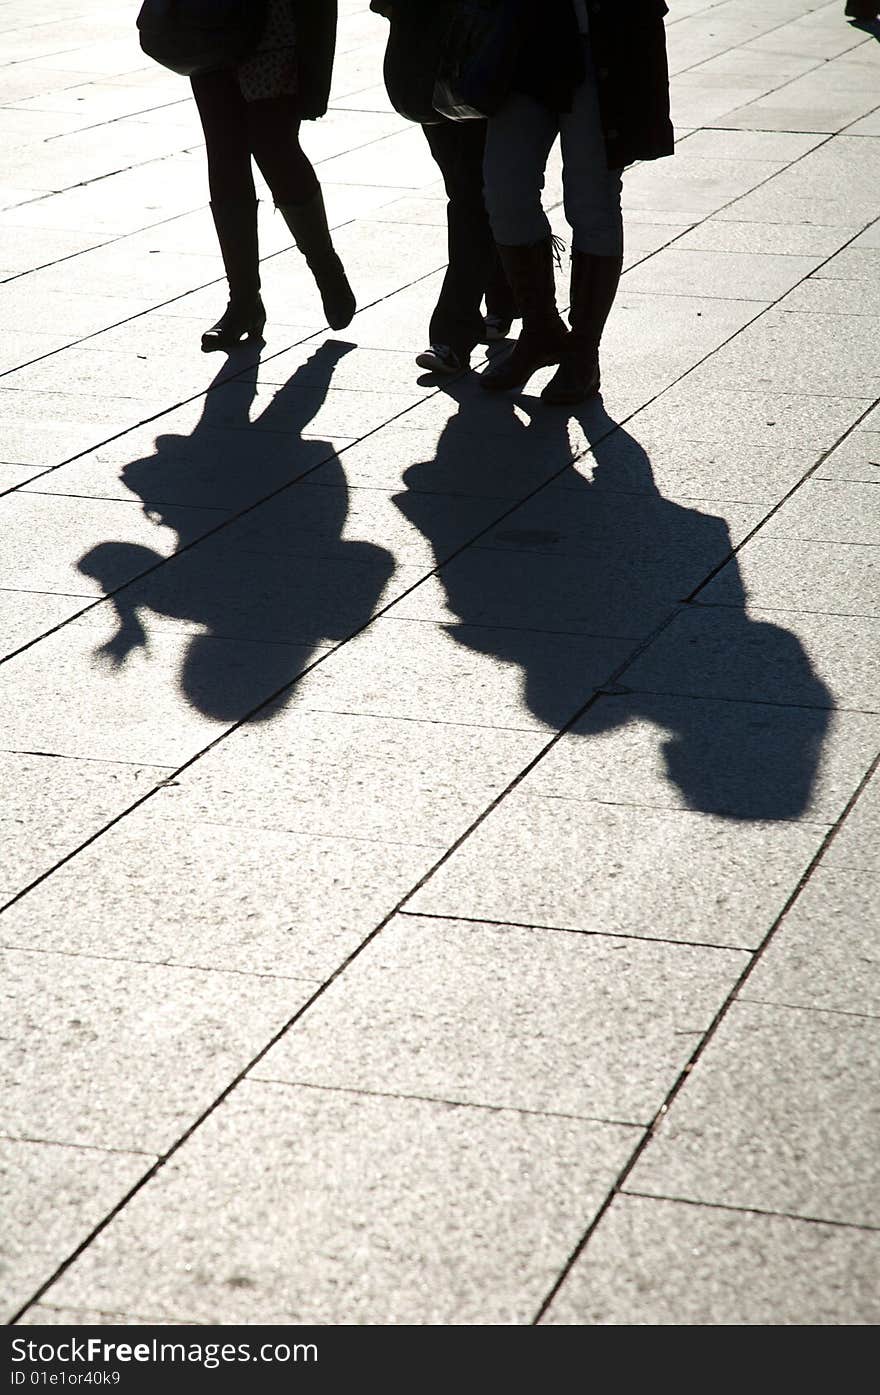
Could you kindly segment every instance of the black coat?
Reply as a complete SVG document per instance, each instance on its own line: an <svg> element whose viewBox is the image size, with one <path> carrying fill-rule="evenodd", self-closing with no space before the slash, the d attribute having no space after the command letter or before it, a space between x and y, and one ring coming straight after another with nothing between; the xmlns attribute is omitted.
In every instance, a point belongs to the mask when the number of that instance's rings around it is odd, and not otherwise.
<svg viewBox="0 0 880 1395"><path fill-rule="evenodd" d="M336 40L337 0L290 0L294 15L296 30L297 91L295 99L298 115L304 119L314 119L323 115L327 108L331 83Z"/></svg>
<svg viewBox="0 0 880 1395"><path fill-rule="evenodd" d="M608 165L610 169L671 154L674 143L669 111L669 84L663 16L669 11L664 0L587 0L589 32L597 81ZM574 89L583 78L583 53L572 0L507 0L524 10L524 39L515 86L557 112L570 110Z"/></svg>

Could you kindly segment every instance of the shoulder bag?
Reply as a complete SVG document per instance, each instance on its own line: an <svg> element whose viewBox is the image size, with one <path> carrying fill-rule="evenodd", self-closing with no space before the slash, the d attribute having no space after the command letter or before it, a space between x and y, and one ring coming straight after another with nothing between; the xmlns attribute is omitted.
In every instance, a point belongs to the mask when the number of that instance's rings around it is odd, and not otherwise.
<svg viewBox="0 0 880 1395"><path fill-rule="evenodd" d="M442 116L457 121L487 118L497 112L511 92L526 30L523 0L457 0L446 34L433 96L433 106Z"/></svg>
<svg viewBox="0 0 880 1395"><path fill-rule="evenodd" d="M183 76L195 76L225 68L233 67L249 54L259 41L265 27L267 0L144 0L136 20L142 51L160 64Z"/></svg>

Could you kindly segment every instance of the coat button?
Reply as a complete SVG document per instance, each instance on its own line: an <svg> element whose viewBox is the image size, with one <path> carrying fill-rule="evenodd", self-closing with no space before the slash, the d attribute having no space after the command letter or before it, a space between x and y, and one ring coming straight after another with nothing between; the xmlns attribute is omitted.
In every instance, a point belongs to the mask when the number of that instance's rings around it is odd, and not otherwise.
<svg viewBox="0 0 880 1395"><path fill-rule="evenodd" d="M609 139L616 139L619 135L619 130L614 127L610 127L606 129L606 134Z"/></svg>
<svg viewBox="0 0 880 1395"><path fill-rule="evenodd" d="M607 67L600 67L597 71L597 77L601 80L606 80L609 76L609 71Z"/></svg>

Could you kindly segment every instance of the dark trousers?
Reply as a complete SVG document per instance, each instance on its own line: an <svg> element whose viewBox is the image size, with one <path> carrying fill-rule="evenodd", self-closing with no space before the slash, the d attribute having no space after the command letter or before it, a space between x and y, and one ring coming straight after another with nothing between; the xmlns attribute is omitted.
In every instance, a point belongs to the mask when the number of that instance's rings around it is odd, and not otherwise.
<svg viewBox="0 0 880 1395"><path fill-rule="evenodd" d="M243 98L234 69L229 69L193 77L191 83L205 137L211 198L214 203L253 202L255 196L251 160L255 159L277 205L307 203L319 186L314 170L299 142L300 123L292 99L287 97L248 102Z"/></svg>
<svg viewBox="0 0 880 1395"><path fill-rule="evenodd" d="M429 342L448 345L461 356L466 358L485 333L481 309L484 296L488 313L510 320L516 314L515 305L496 250L483 197L483 158L487 123L482 121L446 122L422 126L432 154L442 174L448 198L448 268L429 327Z"/></svg>

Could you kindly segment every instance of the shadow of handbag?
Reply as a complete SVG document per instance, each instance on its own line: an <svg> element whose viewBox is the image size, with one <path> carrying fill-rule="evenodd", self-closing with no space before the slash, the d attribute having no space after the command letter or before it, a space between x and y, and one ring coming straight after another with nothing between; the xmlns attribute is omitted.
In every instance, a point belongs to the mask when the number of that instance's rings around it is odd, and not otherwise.
<svg viewBox="0 0 880 1395"><path fill-rule="evenodd" d="M183 76L194 76L235 66L255 48L265 28L268 0L144 0L136 20L142 51L161 65Z"/></svg>
<svg viewBox="0 0 880 1395"><path fill-rule="evenodd" d="M440 115L455 121L483 119L498 111L510 93L525 35L524 0L457 0L443 45L432 104Z"/></svg>

